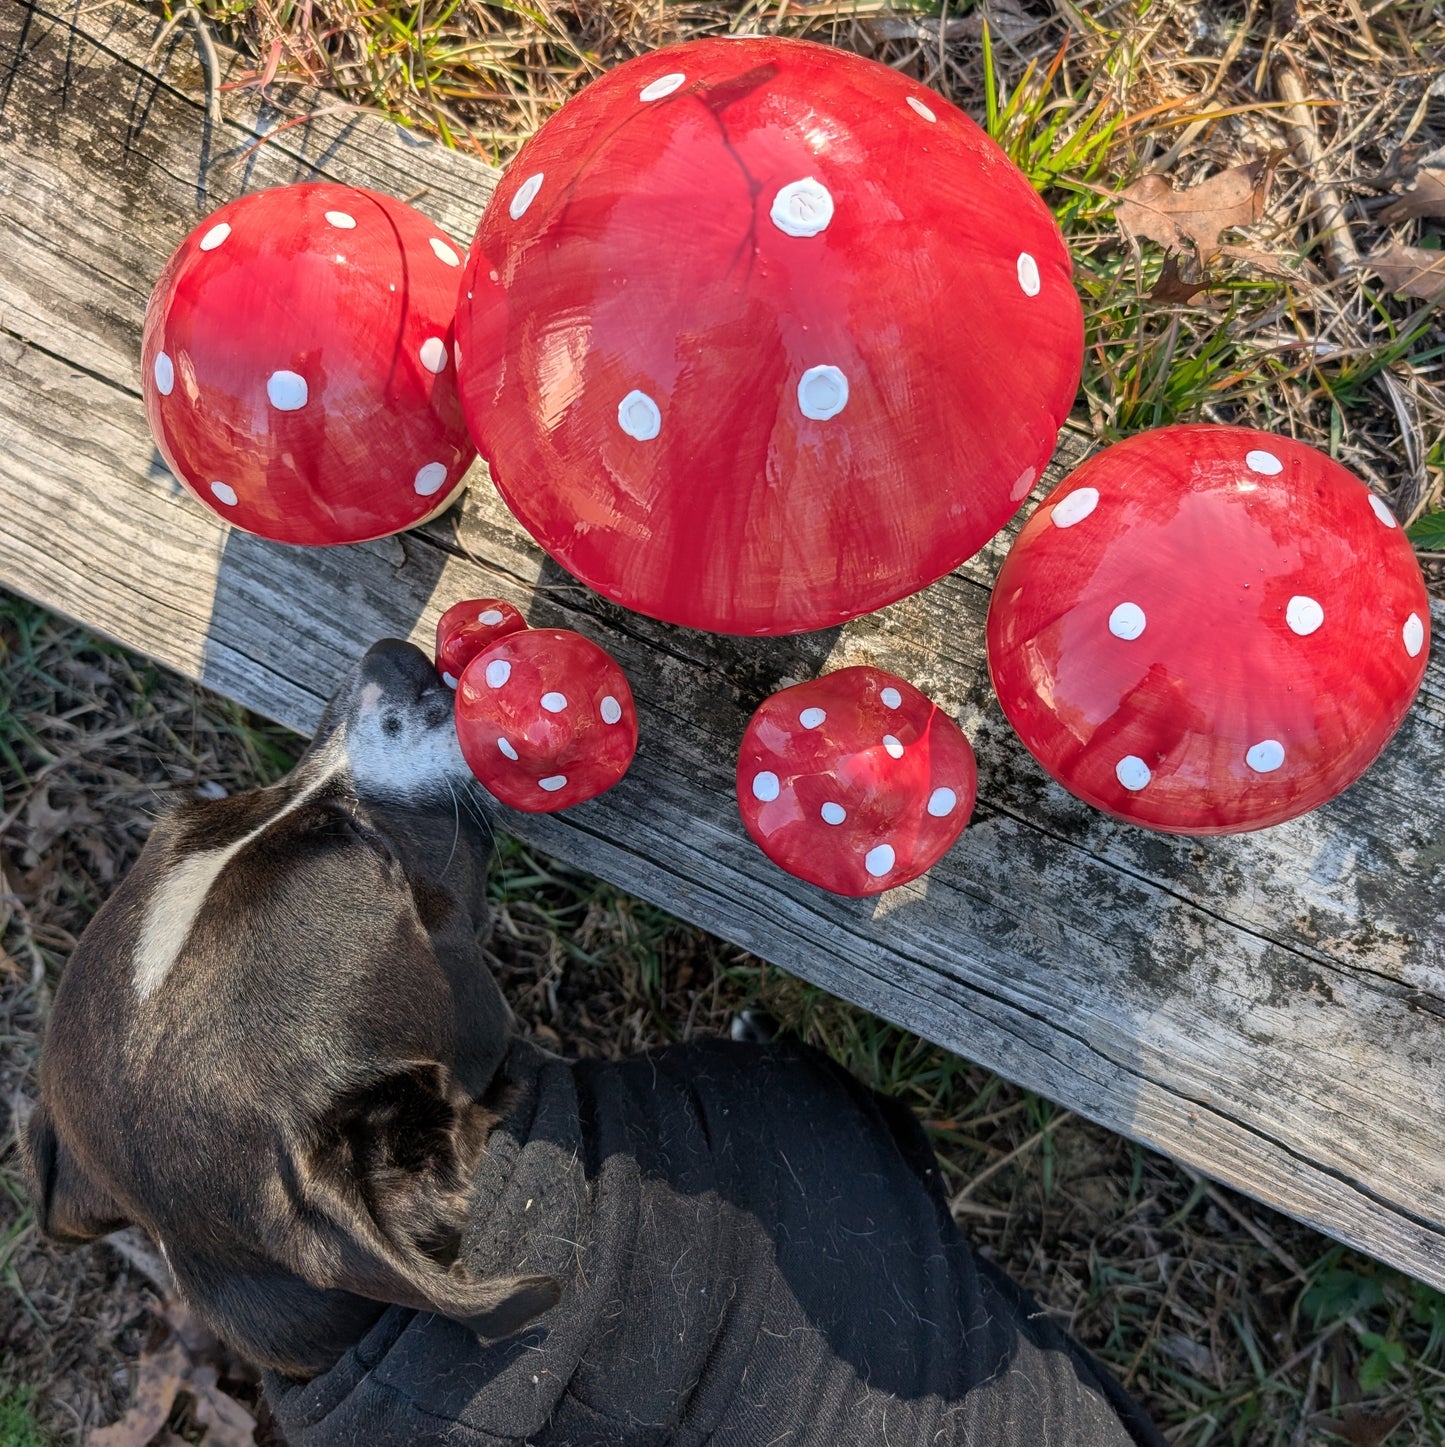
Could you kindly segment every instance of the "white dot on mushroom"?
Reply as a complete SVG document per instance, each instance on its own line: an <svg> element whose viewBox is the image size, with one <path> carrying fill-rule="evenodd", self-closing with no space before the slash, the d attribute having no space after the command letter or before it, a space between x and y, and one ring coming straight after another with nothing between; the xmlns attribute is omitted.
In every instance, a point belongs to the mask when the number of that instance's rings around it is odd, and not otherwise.
<svg viewBox="0 0 1445 1447"><path fill-rule="evenodd" d="M1369 505L1379 521L1388 528L1396 528L1398 524L1397 519L1388 505L1383 499L1371 492L1368 496Z"/></svg>
<svg viewBox="0 0 1445 1447"><path fill-rule="evenodd" d="M778 798L780 791L780 783L777 775L771 771L761 771L753 777L751 786L754 797L763 802L771 802Z"/></svg>
<svg viewBox="0 0 1445 1447"><path fill-rule="evenodd" d="M1268 739L1255 744L1247 750L1245 760L1250 769L1258 773L1267 773L1274 772L1282 766L1285 760L1285 751L1283 745L1278 740Z"/></svg>
<svg viewBox="0 0 1445 1447"><path fill-rule="evenodd" d="M891 710L899 708L902 702L901 692L890 686L882 689L880 693L880 698L884 705Z"/></svg>
<svg viewBox="0 0 1445 1447"><path fill-rule="evenodd" d="M889 844L880 844L868 851L864 861L867 872L874 877L884 876L893 869L896 857L894 849Z"/></svg>
<svg viewBox="0 0 1445 1447"><path fill-rule="evenodd" d="M777 192L770 210L770 218L777 229L792 237L812 237L825 230L833 218L834 204L830 192L812 176L786 184Z"/></svg>
<svg viewBox="0 0 1445 1447"><path fill-rule="evenodd" d="M444 341L438 337L430 337L423 342L418 354L422 365L433 374L440 374L447 366L447 353Z"/></svg>
<svg viewBox="0 0 1445 1447"><path fill-rule="evenodd" d="M485 626L495 626L503 621L504 615L500 610L488 609L478 614L477 621Z"/></svg>
<svg viewBox="0 0 1445 1447"><path fill-rule="evenodd" d="M605 724L612 725L618 723L622 717L622 708L618 700L611 695L607 695L600 701L599 712Z"/></svg>
<svg viewBox="0 0 1445 1447"><path fill-rule="evenodd" d="M804 728L815 729L825 722L827 716L825 710L815 707L811 707L802 711L799 716L799 722Z"/></svg>
<svg viewBox="0 0 1445 1447"><path fill-rule="evenodd" d="M1303 595L1296 595L1289 600L1286 610L1286 620L1290 629L1299 636L1307 636L1315 632L1323 625L1324 613L1322 606L1313 598Z"/></svg>
<svg viewBox="0 0 1445 1447"><path fill-rule="evenodd" d="M1029 253L1023 252L1018 256L1016 266L1018 282L1023 292L1030 297L1037 296L1041 289L1041 278L1036 259Z"/></svg>
<svg viewBox="0 0 1445 1447"><path fill-rule="evenodd" d="M269 376L266 385L267 396L272 406L279 411L295 411L305 406L308 400L308 385L304 377L292 371L280 370Z"/></svg>
<svg viewBox="0 0 1445 1447"><path fill-rule="evenodd" d="M798 385L797 394L799 407L805 416L813 420L829 420L842 411L847 404L850 386L845 375L837 366L819 365L805 371Z"/></svg>
<svg viewBox="0 0 1445 1447"><path fill-rule="evenodd" d="M823 820L830 825L836 826L842 824L846 818L846 811L843 806L833 801L828 801L821 806L820 813Z"/></svg>
<svg viewBox="0 0 1445 1447"><path fill-rule="evenodd" d="M567 698L560 692L550 691L542 695L540 702L542 708L547 712L556 714L564 711L567 706Z"/></svg>
<svg viewBox="0 0 1445 1447"><path fill-rule="evenodd" d="M932 109L921 100L913 96L908 96L906 100L908 105L923 119L931 123L936 122L936 115Z"/></svg>
<svg viewBox="0 0 1445 1447"><path fill-rule="evenodd" d="M1096 488L1084 487L1078 489L1062 500L1051 509L1050 517L1054 526L1061 528L1071 527L1084 520L1094 512L1099 502L1099 494Z"/></svg>
<svg viewBox="0 0 1445 1447"><path fill-rule="evenodd" d="M685 73L671 72L646 85L639 93L639 100L648 103L664 98L679 89L686 81Z"/></svg>
<svg viewBox="0 0 1445 1447"><path fill-rule="evenodd" d="M557 775L539 779L538 784L541 789L548 792L556 792L566 785L568 778L564 775Z"/></svg>
<svg viewBox="0 0 1445 1447"><path fill-rule="evenodd" d="M1407 652L1411 658L1419 656L1424 644L1424 627L1420 616L1412 611L1402 628L1402 639Z"/></svg>
<svg viewBox="0 0 1445 1447"><path fill-rule="evenodd" d="M1259 474L1270 476L1276 475L1282 471L1283 463L1273 454L1264 450L1252 450L1247 453L1245 458L1246 464L1251 470Z"/></svg>
<svg viewBox="0 0 1445 1447"><path fill-rule="evenodd" d="M419 469L414 478L414 489L419 496L430 496L436 493L446 480L447 472L446 466L439 462L431 462Z"/></svg>
<svg viewBox="0 0 1445 1447"><path fill-rule="evenodd" d="M1132 792L1138 792L1148 785L1153 775L1148 766L1142 758L1132 755L1128 755L1118 761L1115 767L1116 778L1122 786Z"/></svg>
<svg viewBox="0 0 1445 1447"><path fill-rule="evenodd" d="M651 441L660 434L661 420L660 411L655 401L646 394L638 390L633 390L624 397L618 407L618 422L623 432L639 441Z"/></svg>
<svg viewBox="0 0 1445 1447"><path fill-rule="evenodd" d="M957 803L957 796L954 790L946 786L940 786L932 791L926 806L929 816L941 818L945 817L952 813Z"/></svg>
<svg viewBox="0 0 1445 1447"><path fill-rule="evenodd" d="M443 672L442 677L444 682L448 688L455 690L458 686L458 680L455 676L448 672Z"/></svg>
<svg viewBox="0 0 1445 1447"><path fill-rule="evenodd" d="M889 756L895 759L901 758L905 752L903 743L893 735L885 735L882 741L885 749Z"/></svg>
<svg viewBox="0 0 1445 1447"><path fill-rule="evenodd" d="M505 685L510 677L512 669L511 663L504 659L495 659L487 664L484 676L489 687L496 689Z"/></svg>
<svg viewBox="0 0 1445 1447"><path fill-rule="evenodd" d="M1109 631L1117 638L1127 641L1135 640L1142 634L1146 626L1146 616L1143 611L1137 604L1130 602L1122 602L1112 610L1108 622Z"/></svg>
<svg viewBox="0 0 1445 1447"><path fill-rule="evenodd" d="M528 209L540 191L545 179L545 174L540 172L528 177L514 194L509 204L509 214L514 221L520 219Z"/></svg>
<svg viewBox="0 0 1445 1447"><path fill-rule="evenodd" d="M354 229L357 223L354 217L348 213L338 210L332 210L324 213L326 221L335 228L345 230Z"/></svg>
<svg viewBox="0 0 1445 1447"><path fill-rule="evenodd" d="M497 742L498 749L505 757L512 761L517 761L518 754L515 748L507 738L499 736Z"/></svg>
<svg viewBox="0 0 1445 1447"><path fill-rule="evenodd" d="M232 228L228 223L220 222L209 228L199 243L199 249L208 252L215 249L224 243L231 233Z"/></svg>
<svg viewBox="0 0 1445 1447"><path fill-rule="evenodd" d="M219 501L228 506L236 506L239 497L233 487L221 481L214 481L209 484L212 495Z"/></svg>
<svg viewBox="0 0 1445 1447"><path fill-rule="evenodd" d="M453 247L439 237L433 237L428 240L431 248L438 259L448 266L455 267L461 265L461 259Z"/></svg>
<svg viewBox="0 0 1445 1447"><path fill-rule="evenodd" d="M174 386L174 367L171 359L166 352L162 351L156 355L153 365L153 375L156 387L162 395L170 395Z"/></svg>

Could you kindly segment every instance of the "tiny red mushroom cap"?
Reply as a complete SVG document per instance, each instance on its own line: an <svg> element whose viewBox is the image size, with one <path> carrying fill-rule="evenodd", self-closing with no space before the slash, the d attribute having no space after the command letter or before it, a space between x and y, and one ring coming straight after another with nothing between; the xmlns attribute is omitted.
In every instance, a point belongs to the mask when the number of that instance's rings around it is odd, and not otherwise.
<svg viewBox="0 0 1445 1447"><path fill-rule="evenodd" d="M988 620L988 660L1003 710L1028 749L1057 781L1087 802L1119 817L1167 832L1201 835L1257 829L1296 817L1340 793L1372 763L1400 725L1422 681L1428 655L1429 603L1413 552L1388 507L1336 461L1291 439L1239 428L1195 424L1146 432L1098 453L1066 479L1026 524L999 574Z"/></svg>
<svg viewBox="0 0 1445 1447"><path fill-rule="evenodd" d="M924 873L948 850L968 822L976 797L976 767L972 749L957 725L909 682L873 667L851 667L781 691L763 701L748 724L737 759L737 797L744 825L766 855L785 871L846 897L870 895L905 883Z"/></svg>
<svg viewBox="0 0 1445 1447"><path fill-rule="evenodd" d="M638 725L632 693L620 665L598 645L570 630L526 628L498 639L472 659L461 675L455 699L456 732L466 762L480 782L503 803L526 812L553 812L591 799L617 783L626 772L637 749Z"/></svg>
<svg viewBox="0 0 1445 1447"><path fill-rule="evenodd" d="M970 118L935 93L875 62L800 40L704 39L632 60L595 81L539 129L500 183L475 237L458 315L463 405L503 498L544 549L587 583L617 602L674 623L735 633L775 634L833 625L921 588L978 550L1014 513L1042 471L1075 395L1082 357L1082 317L1061 232L1024 176Z"/></svg>
<svg viewBox="0 0 1445 1447"><path fill-rule="evenodd" d="M528 627L520 612L511 604L499 599L473 599L460 601L449 608L439 617L436 633L435 665L448 686L455 689L468 662L498 639Z"/></svg>
<svg viewBox="0 0 1445 1447"><path fill-rule="evenodd" d="M281 542L331 545L368 539L413 526L452 501L475 454L460 407L450 343L462 254L423 214L395 199L361 188L310 182L245 195L207 217L176 250L157 282L146 313L142 350L142 381L150 429L167 464L204 504L240 528Z"/></svg>

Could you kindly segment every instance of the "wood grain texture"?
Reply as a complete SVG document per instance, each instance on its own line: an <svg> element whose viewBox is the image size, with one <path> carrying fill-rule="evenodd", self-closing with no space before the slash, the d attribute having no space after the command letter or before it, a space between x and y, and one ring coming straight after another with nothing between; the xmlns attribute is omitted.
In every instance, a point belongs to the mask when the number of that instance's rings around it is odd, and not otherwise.
<svg viewBox="0 0 1445 1447"><path fill-rule="evenodd" d="M299 552L229 531L181 492L153 452L140 402L136 360L148 287L172 249L204 213L247 188L324 175L411 197L459 240L468 239L496 173L371 118L327 113L256 142L280 120L230 91L224 126L210 129L191 35L182 28L152 55L154 19L123 4L66 13L0 0L0 581L301 730L313 724L333 683L364 646L388 633L427 642L438 611L463 595L508 597L536 624L574 626L615 652L635 688L644 737L634 770L612 793L561 816L507 816L506 828L837 993L1445 1288L1445 713L1445 610L1435 607L1435 652L1418 705L1379 765L1339 801L1296 823L1238 839L1176 840L1109 822L1053 787L1016 743L993 700L982 655L988 588L1008 537L926 592L838 631L770 641L711 637L654 623L605 604L544 560L477 470L463 504L414 535L345 549ZM980 808L958 846L921 882L871 901L833 899L774 870L745 837L732 800L733 753L750 710L769 691L827 668L869 661L910 678L958 718L979 750ZM1083 455L1082 443L1067 437L1045 486Z"/></svg>

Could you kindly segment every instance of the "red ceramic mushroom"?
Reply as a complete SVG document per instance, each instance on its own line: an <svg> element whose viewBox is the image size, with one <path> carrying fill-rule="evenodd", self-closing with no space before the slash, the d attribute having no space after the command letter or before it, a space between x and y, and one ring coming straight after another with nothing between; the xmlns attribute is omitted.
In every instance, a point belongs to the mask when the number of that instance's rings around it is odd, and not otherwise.
<svg viewBox="0 0 1445 1447"><path fill-rule="evenodd" d="M619 665L599 646L569 629L528 629L503 636L473 658L462 673L454 702L457 734L465 761L482 784L503 803L526 812L551 812L586 801L614 785L626 772L637 748L638 724L631 690Z"/></svg>
<svg viewBox="0 0 1445 1447"><path fill-rule="evenodd" d="M526 620L513 605L498 599L475 599L460 601L447 609L437 622L435 665L449 687L455 689L466 666L476 654L483 651L499 638L527 628Z"/></svg>
<svg viewBox="0 0 1445 1447"><path fill-rule="evenodd" d="M730 633L775 634L833 625L919 589L972 555L1011 517L1039 476L1074 397L1082 360L1082 323L1067 251L1053 218L1019 171L967 116L932 91L877 62L789 38L705 39L640 57L609 72L564 106L519 153L488 206L471 251L458 310L463 407L504 499L551 556L607 597L662 620Z"/></svg>
<svg viewBox="0 0 1445 1447"><path fill-rule="evenodd" d="M765 854L784 870L820 887L848 897L870 895L908 882L928 870L952 845L968 822L976 798L976 767L972 749L957 725L911 683L874 667L850 667L775 693L758 706L744 734L737 763L737 797L744 825Z"/></svg>
<svg viewBox="0 0 1445 1447"><path fill-rule="evenodd" d="M317 182L244 195L209 216L181 245L160 275L146 312L141 379L154 440L170 468L209 508L246 531L287 543L330 544L367 540L413 526L452 501L475 454L461 412L450 349L461 256L450 240L422 214L394 199L358 188Z"/></svg>
<svg viewBox="0 0 1445 1447"><path fill-rule="evenodd" d="M1195 425L1149 431L1101 451L1070 475L1027 522L998 576L988 622L988 657L1003 710L1029 750L1060 784L1099 809L1155 829L1194 836L1242 831L1290 820L1338 794L1364 772L1398 728L1421 683L1428 656L1429 606L1419 567L1390 509L1347 470L1323 454L1287 438L1234 427Z"/></svg>

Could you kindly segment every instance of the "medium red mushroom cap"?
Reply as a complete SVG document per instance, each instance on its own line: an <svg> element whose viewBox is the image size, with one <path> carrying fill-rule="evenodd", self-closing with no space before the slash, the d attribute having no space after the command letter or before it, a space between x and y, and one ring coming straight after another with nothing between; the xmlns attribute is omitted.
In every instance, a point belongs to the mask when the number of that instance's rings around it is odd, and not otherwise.
<svg viewBox="0 0 1445 1447"><path fill-rule="evenodd" d="M1075 394L1082 360L1082 322L1065 244L1048 210L1002 151L959 109L888 67L828 47L783 38L696 41L636 59L600 77L550 119L518 155L487 208L472 248L458 313L463 405L501 494L551 556L608 598L670 622L733 633L776 634L833 625L917 590L976 552L1014 513L1043 469Z"/></svg>
<svg viewBox="0 0 1445 1447"><path fill-rule="evenodd" d="M775 693L758 706L745 732L737 761L737 796L743 823L764 853L784 870L831 892L854 897L878 893L919 877L949 849L968 822L976 798L977 778L973 751L957 725L920 691L901 678L872 667L850 667Z"/></svg>
<svg viewBox="0 0 1445 1447"><path fill-rule="evenodd" d="M151 433L168 465L202 502L240 528L283 543L332 544L366 540L411 527L450 503L475 455L457 397L451 333L462 257L451 241L422 214L392 198L358 188L316 182L245 195L209 216L177 249L156 284L146 315L141 376Z"/></svg>
<svg viewBox="0 0 1445 1447"><path fill-rule="evenodd" d="M1398 728L1423 679L1428 653L1429 609L1420 569L1390 509L1347 470L1322 453L1287 438L1234 427L1195 425L1146 432L1098 453L1065 479L1024 526L997 579L988 622L988 661L1003 710L1029 750L1056 780L1084 801L1119 817L1167 832L1204 835L1256 829L1295 817L1334 797L1362 774Z"/></svg>
<svg viewBox="0 0 1445 1447"><path fill-rule="evenodd" d="M464 758L478 780L503 803L525 812L553 812L591 799L621 780L632 760L639 738L633 694L619 664L599 646L569 629L527 629L503 636L473 658L461 675L455 699L456 730Z"/></svg>
<svg viewBox="0 0 1445 1447"><path fill-rule="evenodd" d="M468 662L498 639L528 627L526 620L513 605L498 599L462 600L448 608L439 618L436 631L435 666L448 686L455 689Z"/></svg>

